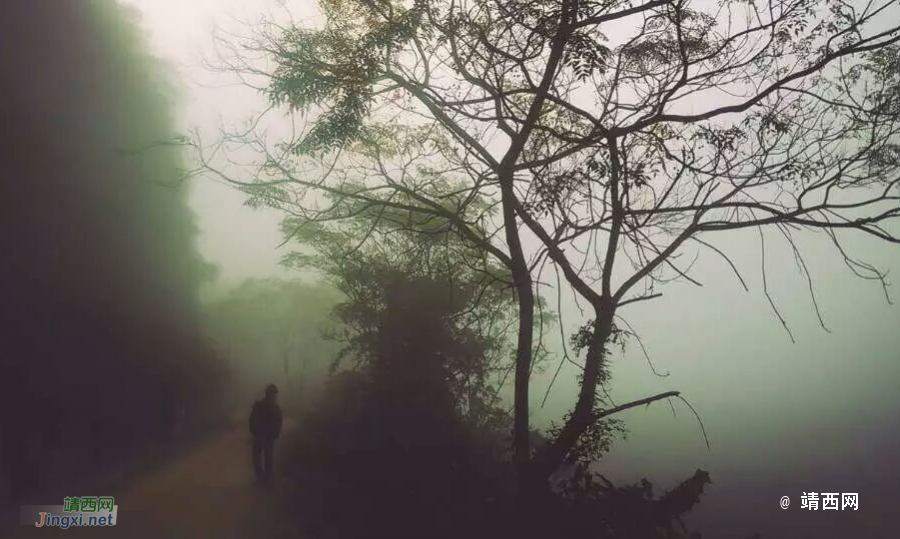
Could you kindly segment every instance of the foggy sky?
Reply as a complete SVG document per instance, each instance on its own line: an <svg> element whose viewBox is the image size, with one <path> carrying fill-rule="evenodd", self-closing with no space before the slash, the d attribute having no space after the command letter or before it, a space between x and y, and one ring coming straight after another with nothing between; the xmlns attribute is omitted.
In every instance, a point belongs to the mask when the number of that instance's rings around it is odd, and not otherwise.
<svg viewBox="0 0 900 539"><path fill-rule="evenodd" d="M704 287L681 283L664 286L662 298L626 307L622 312L642 337L657 371L670 376L653 376L637 344L632 342L624 356L615 358L612 398L621 403L666 390L680 390L701 416L712 448L708 452L696 419L682 403L660 403L625 413L629 436L618 444L601 467L612 479L635 480L645 476L663 489L690 475L698 467L709 470L714 483L692 518L709 537L745 537L758 530L766 537L823 536L888 537L900 489L900 391L900 305L888 305L879 284L854 278L823 234L803 233L800 241L829 333L819 325L803 278L787 246L768 230L766 265L770 292L798 341L793 345L772 311L762 291L758 234L754 231L708 237L732 256L752 289L745 293L727 265L710 254L701 258L692 274ZM260 108L265 99L245 89L214 87L218 81L200 67L201 52L208 51L214 25L231 25L230 14L255 18L262 10L276 5L275 1L242 2L238 0L126 0L143 11L145 25L159 54L179 68L186 97L181 122L214 133L220 117L238 118ZM197 181L191 199L201 231L200 244L203 256L219 266L224 281L233 283L247 277L285 276L278 264L279 213L253 211L242 206L243 194L209 181ZM565 368L544 409L538 408L549 375L534 382L534 422L541 425L558 418L575 403L575 370ZM897 278L900 273L900 248L859 236L843 235L849 249ZM801 491L860 493L859 512L811 513L798 509ZM567 293L561 312L566 336L585 320ZM296 18L314 20L317 15L310 2L301 2ZM793 505L787 512L777 507L780 495L790 495ZM550 329L554 341L559 342L559 329ZM900 285L890 292L900 302Z"/></svg>

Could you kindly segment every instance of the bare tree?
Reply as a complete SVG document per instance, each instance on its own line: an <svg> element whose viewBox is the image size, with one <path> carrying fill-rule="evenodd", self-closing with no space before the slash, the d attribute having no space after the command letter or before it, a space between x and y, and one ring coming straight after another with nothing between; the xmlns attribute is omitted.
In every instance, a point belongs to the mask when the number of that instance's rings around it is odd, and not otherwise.
<svg viewBox="0 0 900 539"><path fill-rule="evenodd" d="M854 274L888 285L878 268L848 255L839 235L848 230L897 244L900 240L888 223L900 216L900 48L900 11L896 0L853 3L840 0L691 1L481 0L457 1L321 0L325 26L314 29L265 21L248 41L223 40L225 69L259 83L272 102L272 111L306 112L309 123L272 143L256 125L211 147L192 140L201 157L200 167L248 190L257 202L276 205L311 223L342 219L360 207L400 211L438 222L507 267L518 304L519 320L514 389L514 449L521 477L532 477L537 486L574 454L580 440L603 416L677 394L670 392L614 407L597 395L607 380L608 346L622 336L620 308L661 296L660 285L672 279L694 280L681 255L708 252L722 258L746 289L740 270L712 238L721 233L741 229L774 230L791 246L815 300L813 285L795 237L800 230L824 231ZM594 317L581 335L585 354L577 401L551 443L534 453L528 439L529 386L534 350L535 284L548 265L589 305ZM214 164L217 153L238 154L249 149L250 174ZM769 297L775 315L788 327Z"/></svg>

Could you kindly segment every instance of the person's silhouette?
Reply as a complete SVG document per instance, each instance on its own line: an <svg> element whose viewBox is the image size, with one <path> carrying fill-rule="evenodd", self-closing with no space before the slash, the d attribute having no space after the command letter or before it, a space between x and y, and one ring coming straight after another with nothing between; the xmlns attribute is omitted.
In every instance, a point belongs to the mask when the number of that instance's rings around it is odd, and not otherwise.
<svg viewBox="0 0 900 539"><path fill-rule="evenodd" d="M265 391L265 398L254 403L250 414L249 425L253 437L252 450L252 461L257 480L267 484L271 480L273 464L274 441L279 436L282 425L282 414L277 399L278 390L274 384L269 384Z"/></svg>

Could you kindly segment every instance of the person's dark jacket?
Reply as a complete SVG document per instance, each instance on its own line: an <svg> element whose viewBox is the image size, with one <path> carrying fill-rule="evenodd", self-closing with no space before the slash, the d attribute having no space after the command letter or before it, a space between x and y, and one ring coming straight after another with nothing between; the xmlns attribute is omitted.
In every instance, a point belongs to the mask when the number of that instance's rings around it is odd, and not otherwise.
<svg viewBox="0 0 900 539"><path fill-rule="evenodd" d="M254 437L269 439L274 439L279 436L282 426L282 415L280 407L276 402L263 399L255 402L252 408L249 423L250 430Z"/></svg>

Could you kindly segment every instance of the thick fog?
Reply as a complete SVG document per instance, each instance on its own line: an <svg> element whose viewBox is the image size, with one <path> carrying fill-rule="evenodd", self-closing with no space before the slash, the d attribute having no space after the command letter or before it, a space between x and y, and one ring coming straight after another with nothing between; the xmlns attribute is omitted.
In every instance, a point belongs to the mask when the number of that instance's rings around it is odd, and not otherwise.
<svg viewBox="0 0 900 539"><path fill-rule="evenodd" d="M768 289L796 342L792 342L763 293L759 235L753 231L729 236L719 246L732 257L751 289L746 293L727 263L709 254L698 261L693 275L703 286L680 282L666 287L662 298L624 308L625 316L639 334L659 376L654 374L638 345L632 341L623 357L615 358L613 400L627 401L668 390L679 390L700 415L709 440L708 450L697 420L685 405L660 403L626 412L628 439L619 442L601 466L610 477L635 480L645 476L667 488L699 467L710 471L714 484L692 519L713 537L743 537L758 529L764 537L791 536L790 529L838 532L874 526L870 533L885 529L893 513L900 480L900 394L895 390L900 373L900 308L889 304L879 283L855 278L825 235L805 234L800 242L826 329L819 323L806 281L786 241L767 231L766 273ZM277 4L210 1L192 2L189 8L173 0L136 1L160 55L179 65L191 99L186 102L183 121L214 130L218 116L235 119L261 105L259 97L248 91L213 86L216 79L202 68L201 54L210 55L213 29L234 27L235 20L252 20ZM224 186L197 181L190 198L201 228L201 249L231 281L249 277L285 275L278 265L278 212L254 211L242 207L243 196ZM554 357L533 391L535 424L550 424L572 406L576 393L574 369L564 367L543 408L539 406L558 359ZM788 494L796 503L805 491L860 492L859 513L807 514L779 510L778 498ZM862 237L846 235L852 252L894 275L900 274L900 249ZM567 335L585 320L569 293L564 293L559 312ZM311 3L294 5L293 16L313 24L318 14ZM559 351L559 329L551 328L547 337ZM900 294L895 286L887 292L896 299ZM555 290L543 290L544 296L556 298Z"/></svg>
<svg viewBox="0 0 900 539"><path fill-rule="evenodd" d="M622 314L641 337L614 358L612 400L624 402L670 390L680 391L699 417L681 401L659 402L621 414L629 433L598 466L608 478L633 482L645 476L661 489L670 488L699 468L709 471L713 484L689 519L709 537L744 538L757 531L764 537L886 537L893 528L900 485L900 306L900 282L884 291L878 282L855 278L825 234L804 233L799 240L816 299L789 246L775 231L766 231L764 263L757 230L712 239L732 258L750 290L746 292L728 264L707 251L691 272L702 287L685 281L666 285L660 298L623 307ZM277 358L283 352L275 317L318 328L328 324L328 307L336 300L326 292L299 288L295 291L306 313L283 305L268 313L258 304L281 280L314 278L289 271L278 263L291 247L281 247L280 212L245 207L246 195L209 178L196 177L186 186L192 217L180 212L176 195L170 215L154 216L174 240L170 251L136 258L116 234L85 256L93 265L110 256L125 265L156 257L176 257L184 267L168 293L189 298L202 289L212 346L243 377L246 399L269 378L281 382L291 378ZM122 0L134 8L153 52L166 64L173 90L172 126L184 130L194 127L213 138L221 124L235 123L266 106L263 96L207 69L203 61L215 59L212 37L216 29L237 29L265 11L281 9L276 0ZM588 318L566 287L560 294L551 285L540 290L561 321L547 329L543 340L554 353L532 386L532 424L549 427L573 406L577 393L576 369L565 363L544 404L544 395L560 360L563 341ZM798 506L802 492L859 492L859 511L815 512L781 511L778 499L785 494ZM853 254L888 272L889 283L900 275L900 248L847 232L842 238ZM128 289L135 301L169 301L152 287L142 292L116 280L97 284L98 295L115 304ZM110 140L153 138L168 114L123 102L122 111L144 110L146 137L112 129L102 134ZM28 241L53 243L60 234L77 233L61 215L55 227L29 236ZM249 311L265 333L239 340L233 330ZM313 25L319 16L312 1L292 3L293 17ZM34 80L35 91L52 92L44 101L62 103L62 94L45 80ZM107 76L100 67L78 75L84 89ZM302 350L305 355L328 356L336 350L318 343ZM89 278L91 268L71 268L65 278ZM768 292L788 328L784 327L763 291L763 264ZM188 253L194 225L199 258ZM90 93L83 106L112 97ZM216 267L215 277L203 281L207 263ZM65 117L69 112L61 106L45 113ZM30 266L52 268L52 262L27 261ZM66 165L47 161L48 174ZM549 273L541 281L554 285L556 278ZM284 345L304 348L308 340ZM254 348L257 338L270 349ZM179 312L195 313L193 304ZM44 280L61 279L57 271Z"/></svg>

